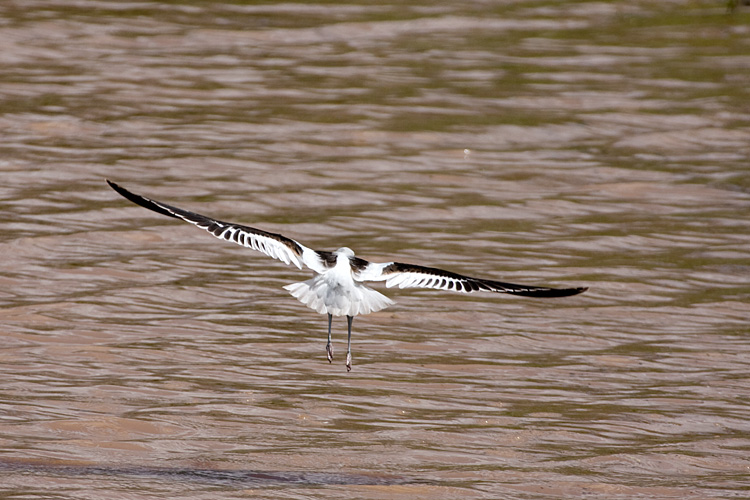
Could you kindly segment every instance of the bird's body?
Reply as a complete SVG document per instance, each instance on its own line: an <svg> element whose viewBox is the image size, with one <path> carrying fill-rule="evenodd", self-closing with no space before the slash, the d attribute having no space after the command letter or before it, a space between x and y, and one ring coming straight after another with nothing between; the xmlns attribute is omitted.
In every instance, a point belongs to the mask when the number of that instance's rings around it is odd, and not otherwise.
<svg viewBox="0 0 750 500"><path fill-rule="evenodd" d="M415 287L439 289L467 293L479 291L497 292L532 297L563 297L585 292L586 287L561 289L521 285L469 277L440 269L395 262L375 263L356 257L351 249L344 247L332 252L313 250L290 238L243 225L224 222L135 194L112 182L106 181L114 190L130 201L161 214L181 219L206 230L218 238L240 244L302 269L303 265L316 273L312 280L286 285L285 289L306 306L322 314L327 314L329 319L327 353L330 362L333 356L331 341L331 324L333 316L346 316L348 321L348 332L347 369L351 369L351 328L353 317L378 311L394 304L392 300L362 283L366 281L385 281L386 287L396 286L400 288Z"/></svg>
<svg viewBox="0 0 750 500"><path fill-rule="evenodd" d="M352 260L354 253L351 249L344 247L332 253L336 263L324 272L304 282L290 284L283 287L301 302L310 308L322 314L330 314L334 316L355 316L379 311L395 303L387 297L363 284L355 279L356 272L352 265Z"/></svg>

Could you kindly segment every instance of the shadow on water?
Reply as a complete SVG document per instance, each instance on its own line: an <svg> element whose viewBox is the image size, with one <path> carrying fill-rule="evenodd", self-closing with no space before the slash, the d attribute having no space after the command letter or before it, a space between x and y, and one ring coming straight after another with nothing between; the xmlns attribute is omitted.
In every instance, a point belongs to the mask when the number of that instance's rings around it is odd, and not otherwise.
<svg viewBox="0 0 750 500"><path fill-rule="evenodd" d="M55 475L69 477L89 476L124 477L189 481L201 484L239 487L285 485L320 486L343 485L376 485L385 486L424 483L425 482L392 475L358 474L298 471L221 470L217 469L188 467L122 466L105 466L99 465L27 460L6 460L0 460L0 472L12 472L32 474Z"/></svg>

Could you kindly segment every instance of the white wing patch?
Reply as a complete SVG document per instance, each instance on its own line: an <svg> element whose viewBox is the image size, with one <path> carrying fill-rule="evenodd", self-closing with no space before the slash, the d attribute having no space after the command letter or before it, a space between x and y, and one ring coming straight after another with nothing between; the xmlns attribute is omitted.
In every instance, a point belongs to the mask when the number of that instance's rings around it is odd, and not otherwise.
<svg viewBox="0 0 750 500"><path fill-rule="evenodd" d="M195 224L199 227L205 229L218 238L237 243L241 245L263 253L268 256L279 260L288 265L291 263L301 269L303 264L310 269L318 273L323 273L326 269L323 260L318 252L307 247L289 238L279 235L258 230L250 231L251 228L244 226L212 220L213 227L194 222L188 219L180 217L187 221ZM295 245L286 244L287 240Z"/></svg>
<svg viewBox="0 0 750 500"><path fill-rule="evenodd" d="M302 265L298 255L287 245L272 238L264 235L251 232L241 226L214 221L208 226L200 223L194 222L186 218L180 217L189 222L193 222L197 226L205 229L218 238L228 241L237 243L241 245L263 253L288 265L292 263L296 266L301 269Z"/></svg>
<svg viewBox="0 0 750 500"><path fill-rule="evenodd" d="M484 291L494 291L491 287L484 284L479 280L439 269L393 262L387 263L376 263L361 261L358 271L354 276L357 281L385 281L386 287L390 288L397 286L402 289L413 287L438 289L461 292Z"/></svg>
<svg viewBox="0 0 750 500"><path fill-rule="evenodd" d="M402 289L414 287L438 289L466 293L483 290L484 291L492 291L492 289L471 278L457 277L449 276L450 273L445 272L446 275L437 275L425 272L426 271L398 271L386 276L386 287L391 288L397 286Z"/></svg>
<svg viewBox="0 0 750 500"><path fill-rule="evenodd" d="M400 273L386 280L386 287L392 287L397 286L402 289L412 287L429 288L459 291L465 291L462 286L459 286L460 281L453 279L433 277L417 273Z"/></svg>

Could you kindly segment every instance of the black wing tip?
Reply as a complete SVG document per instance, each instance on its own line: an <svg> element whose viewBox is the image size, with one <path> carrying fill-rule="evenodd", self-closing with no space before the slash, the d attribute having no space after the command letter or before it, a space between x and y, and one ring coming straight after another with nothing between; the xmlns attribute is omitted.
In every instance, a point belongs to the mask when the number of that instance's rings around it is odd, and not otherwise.
<svg viewBox="0 0 750 500"><path fill-rule="evenodd" d="M159 203L131 192L119 185L107 179L105 179L109 186L119 194L130 201L138 205L158 213L164 215L176 218L180 218L176 214L167 209Z"/></svg>
<svg viewBox="0 0 750 500"><path fill-rule="evenodd" d="M575 288L568 288L562 289L550 288L546 288L535 290L527 290L515 291L509 292L515 295L519 295L523 296L532 297L550 298L565 297L576 295L586 292L590 287L577 287Z"/></svg>
<svg viewBox="0 0 750 500"><path fill-rule="evenodd" d="M108 179L105 179L107 183L112 189L125 198L130 199L133 197L140 197L129 191L118 184Z"/></svg>
<svg viewBox="0 0 750 500"><path fill-rule="evenodd" d="M122 194L122 191L124 191L124 188L123 188L114 182L108 179L105 179L108 185L114 190L120 194Z"/></svg>
<svg viewBox="0 0 750 500"><path fill-rule="evenodd" d="M131 192L114 182L106 179L107 184L116 192L125 198L138 204L142 204L134 200L141 198L141 197Z"/></svg>

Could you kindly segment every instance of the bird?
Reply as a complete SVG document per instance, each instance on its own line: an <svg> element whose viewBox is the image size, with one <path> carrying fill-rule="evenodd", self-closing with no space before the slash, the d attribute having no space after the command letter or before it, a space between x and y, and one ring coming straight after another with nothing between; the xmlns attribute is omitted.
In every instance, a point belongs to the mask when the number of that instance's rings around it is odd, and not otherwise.
<svg viewBox="0 0 750 500"><path fill-rule="evenodd" d="M300 269L306 267L316 273L312 279L283 286L290 294L312 310L328 316L328 338L325 353L330 364L333 360L333 347L331 337L333 317L347 316L347 343L346 366L348 372L352 369L351 341L353 317L379 311L394 304L391 299L364 284L369 281L384 281L387 288L397 286L402 289L414 287L436 289L462 293L485 292L505 293L518 296L547 298L572 296L585 292L589 287L555 288L524 285L471 277L437 268L398 262L375 263L358 257L349 247L343 247L333 251L321 251L312 249L289 237L244 225L219 220L136 194L107 179L109 186L129 201L160 214L183 220L207 231L215 237L247 247Z"/></svg>

